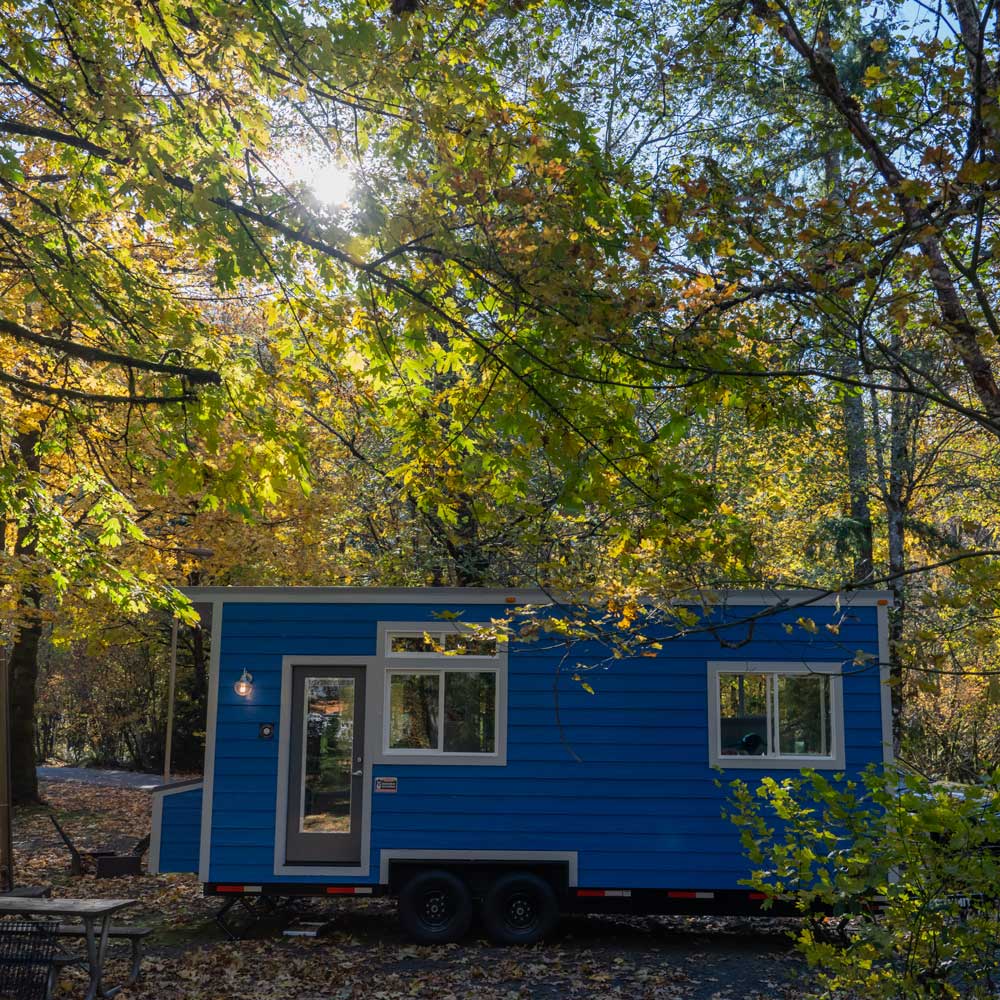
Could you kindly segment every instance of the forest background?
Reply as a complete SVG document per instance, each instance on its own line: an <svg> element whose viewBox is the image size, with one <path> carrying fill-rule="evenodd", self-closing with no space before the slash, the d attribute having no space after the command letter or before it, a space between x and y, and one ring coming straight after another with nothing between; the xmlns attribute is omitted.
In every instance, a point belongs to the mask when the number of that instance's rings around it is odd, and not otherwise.
<svg viewBox="0 0 1000 1000"><path fill-rule="evenodd" d="M1000 14L991 2L924 3L482 0L141 1L0 0L0 503L5 529L0 575L0 626L12 673L15 796L34 798L36 756L162 767L170 617L182 619L176 767L199 766L208 641L177 585L530 585L591 599L594 617L567 630L633 619L640 595L663 612L714 587L891 587L893 715L904 761L933 776L968 779L1000 761L999 324Z"/></svg>

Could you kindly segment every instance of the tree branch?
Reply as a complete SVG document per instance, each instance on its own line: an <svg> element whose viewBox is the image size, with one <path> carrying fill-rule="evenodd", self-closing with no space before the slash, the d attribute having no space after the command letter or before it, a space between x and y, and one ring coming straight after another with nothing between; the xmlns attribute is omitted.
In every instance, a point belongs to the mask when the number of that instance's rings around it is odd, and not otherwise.
<svg viewBox="0 0 1000 1000"><path fill-rule="evenodd" d="M752 0L752 9L757 16L776 27L778 32L804 60L821 93L833 106L887 185L908 224L920 233L916 241L926 259L927 272L934 291L942 324L971 381L977 396L990 420L994 434L1000 439L1000 391L992 365L979 344L979 329L966 310L940 244L938 228L932 215L905 187L906 179L882 145L864 118L860 104L845 91L835 65L829 55L805 39L786 4L780 0L776 11L764 0Z"/></svg>
<svg viewBox="0 0 1000 1000"><path fill-rule="evenodd" d="M0 382L14 386L20 391L38 398L53 397L106 405L161 405L191 401L192 393L169 396L123 396L94 393L42 384L0 370Z"/></svg>
<svg viewBox="0 0 1000 1000"><path fill-rule="evenodd" d="M107 350L73 341L50 337L35 332L9 319L0 318L0 332L7 334L22 342L29 342L41 347L85 361L96 363L103 362L141 370L182 377L193 384L221 384L221 375L215 371L148 360Z"/></svg>

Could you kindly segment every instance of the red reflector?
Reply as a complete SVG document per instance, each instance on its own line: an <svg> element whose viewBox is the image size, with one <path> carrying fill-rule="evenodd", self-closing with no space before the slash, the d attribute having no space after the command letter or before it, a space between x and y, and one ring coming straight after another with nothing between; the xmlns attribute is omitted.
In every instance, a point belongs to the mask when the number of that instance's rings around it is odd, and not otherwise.
<svg viewBox="0 0 1000 1000"><path fill-rule="evenodd" d="M603 897L605 894L605 890L601 889L578 889L577 892L578 897Z"/></svg>
<svg viewBox="0 0 1000 1000"><path fill-rule="evenodd" d="M355 894L355 887L336 886L328 886L325 890L327 894Z"/></svg>
<svg viewBox="0 0 1000 1000"><path fill-rule="evenodd" d="M220 893L242 893L245 888L241 885L216 885L216 891Z"/></svg>
<svg viewBox="0 0 1000 1000"><path fill-rule="evenodd" d="M683 899L693 899L697 898L697 893L693 891L667 891L668 898Z"/></svg>
<svg viewBox="0 0 1000 1000"><path fill-rule="evenodd" d="M766 894L760 893L756 893L752 892L748 894L750 900L763 900L767 898Z"/></svg>

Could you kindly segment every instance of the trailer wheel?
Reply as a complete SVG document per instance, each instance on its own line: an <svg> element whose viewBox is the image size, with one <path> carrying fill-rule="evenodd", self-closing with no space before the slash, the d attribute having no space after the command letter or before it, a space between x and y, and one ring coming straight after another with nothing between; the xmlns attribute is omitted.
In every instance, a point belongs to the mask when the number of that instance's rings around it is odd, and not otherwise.
<svg viewBox="0 0 1000 1000"><path fill-rule="evenodd" d="M482 919L490 939L500 945L525 945L534 943L551 931L558 919L559 909L555 893L549 883L535 874L522 872L503 875L492 884L483 902Z"/></svg>
<svg viewBox="0 0 1000 1000"><path fill-rule="evenodd" d="M449 943L461 939L468 930L474 912L470 892L464 881L452 873L442 870L426 870L414 875L404 886L399 895L399 914L402 925L407 934L418 943L425 944Z"/></svg>

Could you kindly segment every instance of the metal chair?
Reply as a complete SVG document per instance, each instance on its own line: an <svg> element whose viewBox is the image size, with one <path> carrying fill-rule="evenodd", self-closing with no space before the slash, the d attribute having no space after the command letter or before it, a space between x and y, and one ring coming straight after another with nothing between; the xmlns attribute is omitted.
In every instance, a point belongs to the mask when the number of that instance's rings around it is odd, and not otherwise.
<svg viewBox="0 0 1000 1000"><path fill-rule="evenodd" d="M91 872L98 877L112 877L124 875L138 875L142 873L142 858L149 846L150 835L143 837L134 846L130 852L123 854L113 850L84 850L78 849L69 835L62 827L54 815L50 813L49 818L70 853L70 875L79 875Z"/></svg>
<svg viewBox="0 0 1000 1000"><path fill-rule="evenodd" d="M0 924L0 997L4 1000L46 1000L50 995L58 967L56 963L57 955L56 924L49 922L2 920Z"/></svg>

